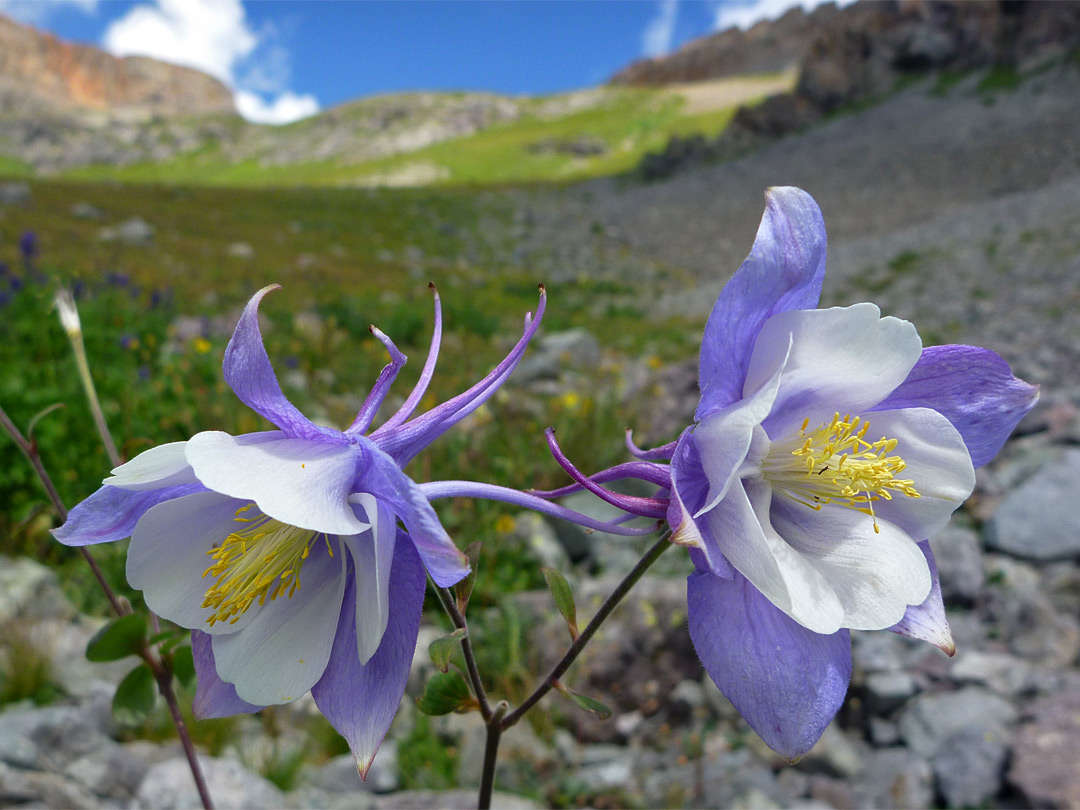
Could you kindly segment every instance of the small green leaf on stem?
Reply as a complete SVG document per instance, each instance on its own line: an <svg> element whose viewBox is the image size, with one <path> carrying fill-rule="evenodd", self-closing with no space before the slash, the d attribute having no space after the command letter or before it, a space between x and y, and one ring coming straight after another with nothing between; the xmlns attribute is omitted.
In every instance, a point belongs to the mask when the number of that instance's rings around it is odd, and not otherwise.
<svg viewBox="0 0 1080 810"><path fill-rule="evenodd" d="M423 694L417 701L418 708L424 713L430 715L444 715L456 711L461 712L473 708L476 704L464 679L458 671L454 670L444 673L437 673L428 681Z"/></svg>
<svg viewBox="0 0 1080 810"><path fill-rule="evenodd" d="M470 568L469 574L453 587L459 612L465 613L475 582L476 572L479 560L481 544L479 540L467 546L464 552L469 560Z"/></svg>
<svg viewBox="0 0 1080 810"><path fill-rule="evenodd" d="M118 686L112 704L113 717L123 725L136 725L144 721L154 707L156 697L154 675L146 664L141 664L126 675Z"/></svg>
<svg viewBox="0 0 1080 810"><path fill-rule="evenodd" d="M86 650L86 658L93 662L104 662L116 660L136 654L147 633L146 619L140 614L131 613L105 624L88 642Z"/></svg>
<svg viewBox="0 0 1080 810"><path fill-rule="evenodd" d="M448 672L450 659L459 644L468 634L467 628L460 628L452 633L436 639L429 644L428 652L433 663L443 673Z"/></svg>
<svg viewBox="0 0 1080 810"><path fill-rule="evenodd" d="M195 684L196 672L193 659L193 652L191 646L182 646L175 650L172 656L172 665L173 671L180 683L186 688L190 688Z"/></svg>
<svg viewBox="0 0 1080 810"><path fill-rule="evenodd" d="M556 689L571 699L578 707L597 715L598 719L605 720L612 716L612 711L607 705L594 698L578 693L556 680L553 685Z"/></svg>
<svg viewBox="0 0 1080 810"><path fill-rule="evenodd" d="M557 569L545 567L541 569L550 590L556 606L566 621L572 640L576 641L580 634L577 624L576 607L571 587L567 580Z"/></svg>

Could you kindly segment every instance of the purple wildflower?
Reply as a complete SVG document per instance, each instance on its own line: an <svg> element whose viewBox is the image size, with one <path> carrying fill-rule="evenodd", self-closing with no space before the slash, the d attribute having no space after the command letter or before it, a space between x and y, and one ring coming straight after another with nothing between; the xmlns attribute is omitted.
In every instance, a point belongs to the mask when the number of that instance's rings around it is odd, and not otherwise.
<svg viewBox="0 0 1080 810"><path fill-rule="evenodd" d="M438 294L432 345L418 383L399 410L370 435L364 436L406 359L386 336L372 328L391 356L351 427L343 432L311 423L284 397L262 343L256 311L269 286L250 300L225 351L224 379L242 401L279 429L237 436L213 430L149 450L116 469L97 492L76 507L54 536L73 547L130 537L127 576L157 614L191 630L198 680L194 708L198 717L219 717L292 701L310 690L322 712L348 741L363 775L368 769L403 695L417 638L427 574L440 586L449 586L468 574L468 561L443 529L428 498L401 469L413 456L490 398L515 367L541 320L545 304L543 290L535 317L526 316L522 337L495 369L468 391L412 419L432 377L442 332Z"/></svg>
<svg viewBox="0 0 1080 810"><path fill-rule="evenodd" d="M585 479L548 438L559 461L579 483L570 489L588 488L632 514L655 516L662 506L675 543L688 547L697 571L688 578L688 625L696 650L711 678L770 747L794 760L809 751L842 704L851 672L850 629L884 629L933 643L952 655L954 646L944 612L934 559L927 540L941 530L974 487L974 468L990 461L1037 398L1038 389L1014 378L1006 362L992 351L968 346L924 347L911 323L881 315L873 304L816 310L825 270L826 238L820 210L809 194L794 188L773 188L767 194L767 207L750 254L719 296L704 332L698 377L702 393L693 424L673 444L645 452L626 442L649 477L627 465ZM661 488L656 499L632 499L609 492L599 484L629 475L654 482Z"/></svg>
<svg viewBox="0 0 1080 810"><path fill-rule="evenodd" d="M28 262L33 260L38 254L38 239L35 232L31 230L27 230L20 235L19 246L20 252L24 260Z"/></svg>

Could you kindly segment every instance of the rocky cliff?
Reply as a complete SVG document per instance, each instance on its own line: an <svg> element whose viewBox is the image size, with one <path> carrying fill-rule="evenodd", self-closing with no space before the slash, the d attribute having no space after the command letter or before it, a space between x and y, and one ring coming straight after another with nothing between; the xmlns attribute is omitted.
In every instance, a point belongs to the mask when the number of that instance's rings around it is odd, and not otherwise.
<svg viewBox="0 0 1080 810"><path fill-rule="evenodd" d="M66 42L0 15L0 88L6 95L39 101L59 110L90 110L172 116L235 112L232 94L224 84L203 72L143 57L117 58L94 47Z"/></svg>

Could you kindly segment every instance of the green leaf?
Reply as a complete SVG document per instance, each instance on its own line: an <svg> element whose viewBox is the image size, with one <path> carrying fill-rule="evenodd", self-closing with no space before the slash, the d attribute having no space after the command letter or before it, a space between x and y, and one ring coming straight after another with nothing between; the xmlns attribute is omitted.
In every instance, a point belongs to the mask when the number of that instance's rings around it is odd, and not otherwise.
<svg viewBox="0 0 1080 810"><path fill-rule="evenodd" d="M576 607L571 587L566 579L557 569L545 567L541 569L552 595L555 604L567 623L572 639L576 641L580 634L577 624Z"/></svg>
<svg viewBox="0 0 1080 810"><path fill-rule="evenodd" d="M445 674L448 670L450 659L457 646L468 634L467 628L460 628L452 633L436 639L429 644L429 656L436 667Z"/></svg>
<svg viewBox="0 0 1080 810"><path fill-rule="evenodd" d="M470 564L470 573L454 586L454 590L459 611L464 614L473 589L482 544L479 540L466 547L465 552Z"/></svg>
<svg viewBox="0 0 1080 810"><path fill-rule="evenodd" d="M177 678L184 687L190 688L195 684L196 673L193 658L193 652L191 646L184 646L175 650L172 660L173 670Z"/></svg>
<svg viewBox="0 0 1080 810"><path fill-rule="evenodd" d="M145 619L141 614L133 613L121 617L107 624L96 633L87 644L86 653L87 659L93 662L104 662L116 660L136 654L142 641L146 638L147 628Z"/></svg>
<svg viewBox="0 0 1080 810"><path fill-rule="evenodd" d="M612 716L612 710L605 704L593 698L573 691L567 688L560 691L562 691L581 708L597 715L600 720L605 720Z"/></svg>
<svg viewBox="0 0 1080 810"><path fill-rule="evenodd" d="M112 704L114 718L123 725L136 725L144 721L154 707L156 697L154 677L148 666L141 664L126 675L118 686Z"/></svg>
<svg viewBox="0 0 1080 810"><path fill-rule="evenodd" d="M418 708L424 713L430 715L443 715L456 711L461 711L467 709L473 701L469 688L461 674L454 670L444 673L437 673L428 681L423 694L417 701Z"/></svg>

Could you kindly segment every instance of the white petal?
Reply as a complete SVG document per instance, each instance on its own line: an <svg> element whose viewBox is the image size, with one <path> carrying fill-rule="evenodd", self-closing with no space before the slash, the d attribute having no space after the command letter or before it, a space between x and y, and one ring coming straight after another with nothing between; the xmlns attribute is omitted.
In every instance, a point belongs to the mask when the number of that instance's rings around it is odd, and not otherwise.
<svg viewBox="0 0 1080 810"><path fill-rule="evenodd" d="M952 513L970 496L975 484L974 468L966 446L960 434L944 416L929 408L912 408L898 410L874 412L864 415L870 425L868 437L872 440L885 436L899 440L894 452L908 464L901 477L912 480L921 497L917 499L895 494L891 501L876 501L875 510L879 516L897 525L917 541L932 538L947 524Z"/></svg>
<svg viewBox="0 0 1080 810"><path fill-rule="evenodd" d="M830 634L841 628L844 612L839 600L824 577L774 530L768 519L768 508L771 497L770 486L760 481L738 481L730 487L728 495L706 518L709 529L727 560L777 607L805 627L817 633Z"/></svg>
<svg viewBox="0 0 1080 810"><path fill-rule="evenodd" d="M744 391L750 391L772 372L778 356L783 355L790 339L791 346L771 415L764 424L773 439L791 434L807 416L812 427L831 417L834 412L859 414L880 402L905 379L921 354L921 341L912 323L891 317L881 318L879 309L873 304L863 303L849 307L815 310L793 310L775 315L762 326L750 361Z"/></svg>
<svg viewBox="0 0 1080 810"><path fill-rule="evenodd" d="M113 469L111 477L104 479L104 484L132 491L143 491L178 485L199 483L185 457L186 442L173 442L150 448L124 464Z"/></svg>
<svg viewBox="0 0 1080 810"><path fill-rule="evenodd" d="M843 626L853 629L874 630L891 627L902 619L909 605L921 604L929 593L932 582L926 558L914 540L898 527L880 518L876 521L881 532L875 534L873 519L866 514L832 504L815 511L794 502L775 505L772 511L773 525L802 556L823 575L839 598L844 610Z"/></svg>
<svg viewBox="0 0 1080 810"><path fill-rule="evenodd" d="M347 444L334 444L294 438L282 438L282 433L252 434L235 437L225 433L213 431L196 434L187 444L186 456L199 480L210 489L240 499L254 501L265 514L287 524L330 534L358 534L369 526L357 518L347 500L352 490L362 457L360 448Z"/></svg>
<svg viewBox="0 0 1080 810"><path fill-rule="evenodd" d="M207 553L214 545L219 544L240 525L234 520L236 511L243 503L214 492L201 492L164 502L150 509L139 521L132 536L127 557L127 578L132 586L143 591L147 606L157 614L181 626L215 634L233 633L243 628L260 609L256 603L233 624L221 622L211 626L206 623L215 609L201 607L206 591L214 582L214 578L201 576L213 562Z"/></svg>
<svg viewBox="0 0 1080 810"><path fill-rule="evenodd" d="M771 411L777 392L787 355L783 354L776 358L776 364L771 374L756 391L739 402L712 415L694 428L692 436L709 483L709 492L705 504L693 517L699 517L713 508L726 494L747 455L755 429Z"/></svg>
<svg viewBox="0 0 1080 810"><path fill-rule="evenodd" d="M356 621L357 651L361 664L366 664L379 647L389 619L389 579L397 530L395 514L367 493L357 493L349 499L361 505L372 528L363 534L340 537L351 553L354 565L356 584Z"/></svg>
<svg viewBox="0 0 1080 810"><path fill-rule="evenodd" d="M316 544L300 572L300 587L291 598L284 595L266 603L258 614L241 632L213 637L213 650L218 674L222 679L235 685L238 696L248 703L265 706L289 702L303 696L319 680L326 668L338 625L345 588L344 550L338 543L334 558L329 555L324 544Z"/></svg>

